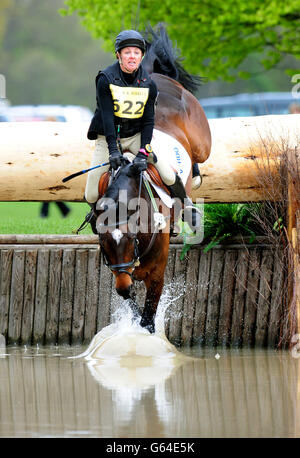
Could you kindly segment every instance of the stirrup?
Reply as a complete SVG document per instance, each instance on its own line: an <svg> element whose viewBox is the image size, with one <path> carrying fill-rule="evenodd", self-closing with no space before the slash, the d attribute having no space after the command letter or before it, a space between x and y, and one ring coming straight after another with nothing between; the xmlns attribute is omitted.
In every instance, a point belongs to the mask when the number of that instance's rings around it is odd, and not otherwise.
<svg viewBox="0 0 300 458"><path fill-rule="evenodd" d="M77 234L81 231L85 229L89 223L90 225L91 223L91 227L94 234L97 234L97 231L95 232L92 222L93 218L95 218L95 215L93 209L91 209L91 211L86 215L84 220L77 230L73 230L72 233Z"/></svg>

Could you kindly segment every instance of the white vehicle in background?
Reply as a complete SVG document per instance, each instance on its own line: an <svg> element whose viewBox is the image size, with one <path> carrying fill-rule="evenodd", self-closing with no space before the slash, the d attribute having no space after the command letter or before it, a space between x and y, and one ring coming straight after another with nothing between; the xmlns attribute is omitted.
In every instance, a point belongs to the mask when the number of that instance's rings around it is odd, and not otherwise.
<svg viewBox="0 0 300 458"><path fill-rule="evenodd" d="M0 114L5 120L13 122L28 122L33 121L37 122L42 121L71 122L89 122L93 116L93 112L87 107L72 105L16 105L14 106L1 107Z"/></svg>
<svg viewBox="0 0 300 458"><path fill-rule="evenodd" d="M9 105L6 99L0 97L0 122L5 122L9 121L9 119L6 113L7 109Z"/></svg>

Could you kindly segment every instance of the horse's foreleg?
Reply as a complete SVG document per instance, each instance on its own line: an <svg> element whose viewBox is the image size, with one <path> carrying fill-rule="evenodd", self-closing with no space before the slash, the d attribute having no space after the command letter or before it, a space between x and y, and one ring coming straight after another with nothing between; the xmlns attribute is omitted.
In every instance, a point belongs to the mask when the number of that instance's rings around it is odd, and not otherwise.
<svg viewBox="0 0 300 458"><path fill-rule="evenodd" d="M152 278L144 280L147 290L145 304L140 323L142 327L146 327L152 334L155 330L154 321L157 307L162 291L164 282L162 273L162 278L156 280L150 279Z"/></svg>

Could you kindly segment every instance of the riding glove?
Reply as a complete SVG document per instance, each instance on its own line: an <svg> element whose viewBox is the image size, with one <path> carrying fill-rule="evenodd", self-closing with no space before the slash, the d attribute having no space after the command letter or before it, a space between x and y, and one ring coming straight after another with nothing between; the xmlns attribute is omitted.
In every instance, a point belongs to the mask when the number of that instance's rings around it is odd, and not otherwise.
<svg viewBox="0 0 300 458"><path fill-rule="evenodd" d="M138 174L146 170L147 170L147 158L145 154L141 152L139 152L133 161L132 167L134 172L137 174Z"/></svg>
<svg viewBox="0 0 300 458"><path fill-rule="evenodd" d="M122 160L122 156L118 149L117 148L115 149L111 149L109 153L109 160L111 168L115 170L121 165Z"/></svg>

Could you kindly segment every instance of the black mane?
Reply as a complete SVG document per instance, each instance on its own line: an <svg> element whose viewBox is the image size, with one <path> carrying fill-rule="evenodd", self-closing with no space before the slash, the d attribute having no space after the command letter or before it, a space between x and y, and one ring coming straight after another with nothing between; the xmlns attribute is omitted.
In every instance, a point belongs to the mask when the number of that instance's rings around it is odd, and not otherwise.
<svg viewBox="0 0 300 458"><path fill-rule="evenodd" d="M143 33L146 43L146 53L142 63L143 67L147 70L149 74L154 73L159 73L167 76L179 82L186 89L192 93L195 94L202 81L202 77L195 76L188 73L183 67L180 62L182 59L176 46L173 45L167 34L165 27L162 23L159 23L154 30L149 24Z"/></svg>

